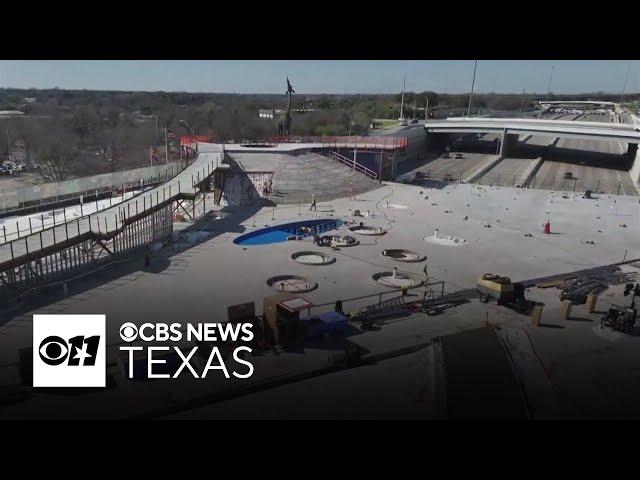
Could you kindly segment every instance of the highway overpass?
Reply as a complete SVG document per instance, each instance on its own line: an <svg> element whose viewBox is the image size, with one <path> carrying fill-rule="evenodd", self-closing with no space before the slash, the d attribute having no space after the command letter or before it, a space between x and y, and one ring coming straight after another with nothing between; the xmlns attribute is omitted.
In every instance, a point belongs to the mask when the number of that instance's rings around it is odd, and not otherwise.
<svg viewBox="0 0 640 480"><path fill-rule="evenodd" d="M587 107L592 108L606 108L612 110L619 108L619 104L614 102L602 101L564 101L539 101L538 104L543 108L561 107L574 108L583 108Z"/></svg>
<svg viewBox="0 0 640 480"><path fill-rule="evenodd" d="M516 141L519 135L547 136L557 138L566 138L621 142L629 144L629 151L634 154L640 141L640 127L633 124L575 121L528 119L498 118L451 118L441 121L430 121L425 124L426 134L440 134L444 133L463 134L478 134L497 133L501 134L500 154L504 155L506 149Z"/></svg>

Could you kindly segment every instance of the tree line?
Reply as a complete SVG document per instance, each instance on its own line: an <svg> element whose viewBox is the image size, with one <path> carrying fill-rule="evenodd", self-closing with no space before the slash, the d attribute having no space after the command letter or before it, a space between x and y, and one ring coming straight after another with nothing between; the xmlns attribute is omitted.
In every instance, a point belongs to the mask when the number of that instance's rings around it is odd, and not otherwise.
<svg viewBox="0 0 640 480"><path fill-rule="evenodd" d="M175 159L179 154L178 137L193 130L196 134L207 135L220 142L261 140L277 134L277 119L258 118L259 109L286 109L285 94L235 94L168 92L130 92L48 89L0 89L0 110L20 110L24 116L1 119L0 149L6 156L20 139L28 161L45 164L62 163L65 167L56 173L46 173L47 169L39 170L57 181L62 177L88 175L149 165L149 147L158 147L159 158L163 158L165 142L164 127L170 132L170 158ZM291 135L361 135L366 133L374 119L397 119L400 114L402 93L390 94L297 94L293 96L293 108L312 110L306 113L293 113ZM404 93L404 117L424 118L427 102L432 116L437 117L466 109L470 94L447 94L426 91ZM546 95L478 93L473 96L472 107L473 112L531 110L537 100L544 99ZM598 92L578 95L550 95L550 99L582 100L593 99L617 101L616 95ZM638 95L629 94L624 98L629 101L637 99Z"/></svg>

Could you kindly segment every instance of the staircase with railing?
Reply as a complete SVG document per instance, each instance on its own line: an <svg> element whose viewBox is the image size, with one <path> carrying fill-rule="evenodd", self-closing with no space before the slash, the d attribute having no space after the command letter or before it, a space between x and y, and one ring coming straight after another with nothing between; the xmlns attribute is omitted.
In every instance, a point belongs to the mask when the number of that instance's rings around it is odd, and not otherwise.
<svg viewBox="0 0 640 480"><path fill-rule="evenodd" d="M358 163L357 162L356 158L351 158L346 157L335 151L330 151L330 157L334 160L339 162L345 165L354 170L364 174L374 179L378 179L378 174L372 170Z"/></svg>

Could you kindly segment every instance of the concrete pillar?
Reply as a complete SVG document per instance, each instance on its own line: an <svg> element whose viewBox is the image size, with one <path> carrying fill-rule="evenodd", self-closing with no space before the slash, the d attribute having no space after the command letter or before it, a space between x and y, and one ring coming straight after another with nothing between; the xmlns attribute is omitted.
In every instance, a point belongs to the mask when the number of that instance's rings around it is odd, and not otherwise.
<svg viewBox="0 0 640 480"><path fill-rule="evenodd" d="M572 301L567 299L562 301L561 306L561 319L564 320L568 320L570 317L571 313Z"/></svg>
<svg viewBox="0 0 640 480"><path fill-rule="evenodd" d="M628 144L628 149L627 154L633 161L632 166L629 173L631 177L637 188L640 186L640 157L637 144Z"/></svg>
<svg viewBox="0 0 640 480"><path fill-rule="evenodd" d="M541 323L541 319L543 310L543 307L540 305L536 305L533 309L532 314L532 326L537 327L539 327Z"/></svg>
<svg viewBox="0 0 640 480"><path fill-rule="evenodd" d="M588 313L594 313L596 308L597 300L598 296L593 293L589 293L587 296L586 305Z"/></svg>
<svg viewBox="0 0 640 480"><path fill-rule="evenodd" d="M502 134L499 155L505 158L508 154L510 150L511 151L517 142L518 136L517 134L508 134L505 129Z"/></svg>

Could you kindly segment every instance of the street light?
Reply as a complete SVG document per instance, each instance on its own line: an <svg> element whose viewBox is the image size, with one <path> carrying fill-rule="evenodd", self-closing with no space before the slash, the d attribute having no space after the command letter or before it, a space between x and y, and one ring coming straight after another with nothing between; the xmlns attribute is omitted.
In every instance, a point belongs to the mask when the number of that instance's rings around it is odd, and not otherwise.
<svg viewBox="0 0 640 480"><path fill-rule="evenodd" d="M154 136L155 146L157 149L158 143L158 117L157 115L153 115L151 116L155 118L155 132Z"/></svg>
<svg viewBox="0 0 640 480"><path fill-rule="evenodd" d="M472 97L473 95L475 82L477 65L478 64L478 60L476 60L474 65L474 69L472 83L470 95L468 105L467 117L471 116L470 115Z"/></svg>
<svg viewBox="0 0 640 480"><path fill-rule="evenodd" d="M628 65L628 66L625 77L624 82L619 101L620 105L622 105L623 98L626 88L628 77L631 65L631 60Z"/></svg>
<svg viewBox="0 0 640 480"><path fill-rule="evenodd" d="M549 101L550 97L552 81L554 66L551 67L551 68L549 80L547 96L547 101Z"/></svg>

